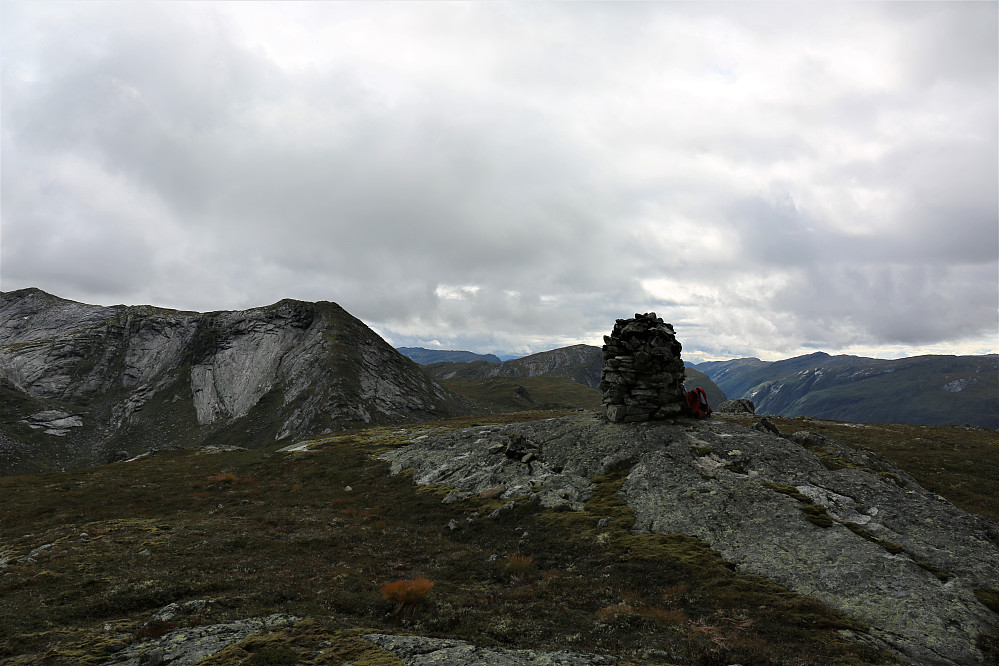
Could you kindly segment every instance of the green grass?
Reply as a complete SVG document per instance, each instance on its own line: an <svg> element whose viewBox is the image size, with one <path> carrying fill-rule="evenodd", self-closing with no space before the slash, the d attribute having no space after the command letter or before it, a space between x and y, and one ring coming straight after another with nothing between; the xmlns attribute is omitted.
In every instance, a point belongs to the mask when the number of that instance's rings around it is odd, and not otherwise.
<svg viewBox="0 0 999 666"><path fill-rule="evenodd" d="M632 535L633 513L615 496L627 470L594 479L598 490L583 511L551 511L523 499L494 519L483 518L505 502L474 497L444 506L445 487L414 487L407 475L389 476L388 465L373 456L418 434L473 425L550 417L550 412L468 417L429 424L377 428L320 440L313 452L285 454L271 448L209 455L170 450L139 461L39 476L0 478L0 554L12 563L0 573L0 658L36 655L16 663L99 663L136 637L172 628L145 624L153 612L172 602L203 598L219 600L199 615L174 618L175 628L282 612L312 620L242 642L212 659L213 664L296 663L396 663L356 637L363 630L446 636L499 647L576 650L617 654L638 663L715 664L896 664L890 656L843 639L838 631L863 631L862 625L810 598L795 594L763 578L738 574L703 542L684 535ZM387 582L428 577L435 586L410 612L396 613L379 591ZM16 562L46 543L33 562Z"/></svg>

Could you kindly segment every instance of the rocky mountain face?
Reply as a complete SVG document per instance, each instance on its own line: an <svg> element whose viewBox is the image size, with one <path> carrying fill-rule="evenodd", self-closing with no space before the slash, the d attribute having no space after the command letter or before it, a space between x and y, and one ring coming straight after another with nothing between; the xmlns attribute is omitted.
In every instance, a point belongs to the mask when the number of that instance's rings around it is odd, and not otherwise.
<svg viewBox="0 0 999 666"><path fill-rule="evenodd" d="M615 470L627 470L627 477L617 494L636 514L633 531L642 534L686 534L705 540L739 571L769 578L794 591L811 595L867 624L867 631L851 632L852 639L886 647L913 663L934 665L981 664L983 657L976 646L977 636L993 631L999 616L980 601L975 591L994 587L999 577L999 525L961 510L926 490L898 467L875 455L807 431L789 434L758 431L719 419L615 424L594 415L579 415L505 426L476 428L424 438L383 455L396 473L406 471L418 485L446 484L454 489L444 500L445 504L484 491L513 505L523 499L579 512L594 493L596 478ZM532 453L531 464L504 454L514 443Z"/></svg>
<svg viewBox="0 0 999 666"><path fill-rule="evenodd" d="M995 429L999 424L999 356L953 356L931 355L892 360L875 359L843 355L833 356L820 352L777 362L767 362L752 358L700 363L695 367L710 377L731 398L747 398L755 403L757 412L785 416L807 415L815 417L860 422L905 423L934 425L965 424Z"/></svg>
<svg viewBox="0 0 999 666"><path fill-rule="evenodd" d="M446 350L435 350L416 347L400 347L396 349L405 356L419 364L424 365L441 362L451 362L468 363L476 361L483 361L491 363L500 363L502 359L492 354L479 354L468 351Z"/></svg>
<svg viewBox="0 0 999 666"><path fill-rule="evenodd" d="M338 431L360 424L426 419L461 413L468 407L464 400L437 384L362 323L334 303L284 300L270 306L235 312L194 313L143 306L94 306L61 299L37 289L0 293L0 474L25 473L83 466L131 457L150 449L233 444L251 447L293 436Z"/></svg>
<svg viewBox="0 0 999 666"><path fill-rule="evenodd" d="M469 363L441 362L425 365L424 370L431 376L438 379L462 378L467 379L484 379L492 377L531 377L548 376L567 380L599 390L603 361L601 347L580 344L539 353L497 364L480 361ZM710 404L718 404L726 399L725 394L708 376L698 370L687 367L684 385L687 391L697 387L705 388Z"/></svg>

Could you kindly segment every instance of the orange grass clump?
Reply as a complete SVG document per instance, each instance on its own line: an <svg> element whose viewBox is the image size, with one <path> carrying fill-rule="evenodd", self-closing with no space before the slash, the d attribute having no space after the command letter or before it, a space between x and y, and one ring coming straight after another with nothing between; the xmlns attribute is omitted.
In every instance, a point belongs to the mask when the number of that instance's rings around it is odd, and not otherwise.
<svg viewBox="0 0 999 666"><path fill-rule="evenodd" d="M529 556L517 555L512 555L506 558L503 568L510 577L511 582L516 583L522 582L527 578L533 563L533 558Z"/></svg>
<svg viewBox="0 0 999 666"><path fill-rule="evenodd" d="M393 613L397 614L405 609L411 609L423 600L435 583L423 577L418 577L411 580L402 580L386 584L379 590L386 600L397 603Z"/></svg>
<svg viewBox="0 0 999 666"><path fill-rule="evenodd" d="M517 574L524 574L530 569L533 562L533 558L529 556L517 555L512 555L507 558L506 568L512 573Z"/></svg>

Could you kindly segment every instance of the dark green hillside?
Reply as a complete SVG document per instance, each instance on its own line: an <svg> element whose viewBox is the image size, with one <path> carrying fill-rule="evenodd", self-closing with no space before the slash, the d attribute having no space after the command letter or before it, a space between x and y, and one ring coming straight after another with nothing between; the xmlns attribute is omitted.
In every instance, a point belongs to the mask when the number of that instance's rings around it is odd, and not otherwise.
<svg viewBox="0 0 999 666"><path fill-rule="evenodd" d="M439 380L457 378L476 380L497 377L548 377L567 381L599 390L600 377L603 366L601 348L589 345L576 345L535 354L499 364L478 361L467 363L435 363L423 367L426 373ZM714 406L726 399L725 394L707 375L691 367L687 367L685 385L688 391L698 386L705 390L710 404ZM520 408L527 408L526 404Z"/></svg>
<svg viewBox="0 0 999 666"><path fill-rule="evenodd" d="M845 640L843 633L863 631L863 626L816 601L755 576L740 575L695 537L632 534L634 516L615 494L625 479L619 472L596 478L597 492L582 511L551 511L525 500L493 519L484 519L504 502L473 497L451 504L441 503L445 488L416 488L407 476L388 476L388 465L372 456L422 434L490 421L470 417L460 421L381 428L320 440L314 452L280 453L274 447L210 455L187 450L165 452L137 461L55 474L0 478L0 658L6 664L100 664L131 643L177 630L281 612L309 619L289 627L245 639L204 664L398 664L356 636L371 630L460 638L483 646L574 650L611 654L633 664L804 664L875 664L899 663L888 654ZM420 577L435 583L423 601L401 610L378 592L388 583ZM165 621L149 619L167 604L203 599L212 601ZM547 417L536 413L510 416L505 420Z"/></svg>
<svg viewBox="0 0 999 666"><path fill-rule="evenodd" d="M711 378L730 399L740 398L750 389L765 379L766 370L770 364L754 357L738 359L727 361L714 361L695 364L693 367Z"/></svg>
<svg viewBox="0 0 999 666"><path fill-rule="evenodd" d="M819 353L772 363L751 359L704 363L697 365L732 397L744 397L754 401L758 412L786 416L807 415L817 417L860 422L939 424L968 424L989 428L999 428L999 360L994 356L922 356L893 360L871 359L849 356L831 356Z"/></svg>
<svg viewBox="0 0 999 666"><path fill-rule="evenodd" d="M499 412L521 411L535 409L585 409L595 411L601 409L602 398L599 391L573 382L546 376L540 377L494 377L483 379L467 379L459 377L441 380L441 384L451 390L468 398L492 411Z"/></svg>

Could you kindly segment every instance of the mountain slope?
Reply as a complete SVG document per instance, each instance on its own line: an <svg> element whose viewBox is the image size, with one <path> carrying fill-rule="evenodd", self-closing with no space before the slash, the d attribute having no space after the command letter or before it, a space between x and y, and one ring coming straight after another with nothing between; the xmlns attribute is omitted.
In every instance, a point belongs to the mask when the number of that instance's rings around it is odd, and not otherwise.
<svg viewBox="0 0 999 666"><path fill-rule="evenodd" d="M483 379L469 379L458 377L440 380L441 384L483 406L483 411L504 412L545 409L552 410L584 409L598 412L602 407L602 397L599 391L577 383L549 376L533 377L491 377Z"/></svg>
<svg viewBox="0 0 999 666"><path fill-rule="evenodd" d="M532 413L382 427L304 441L284 452L280 445L211 454L193 450L162 451L139 460L55 474L0 478L0 660L13 666L43 663L170 663L183 651L207 664L375 664L400 663L523 663L680 665L731 664L905 664L878 644L916 641L935 651L964 644L964 663L994 663L999 644L995 634L977 639L983 655L975 655L977 623L945 624L965 612L996 622L996 590L980 589L969 571L972 560L948 551L928 553L924 565L941 567L951 557L959 565L946 585L910 557L925 534L951 529L951 520L903 531L895 554L837 522L825 528L810 521L801 501L759 481L785 471L798 476L798 485L856 480L872 491L864 528L874 539L889 539L902 521L955 513L954 508L862 451L841 451L855 467L833 470L833 457L713 419L674 427L601 425L576 414L571 420ZM756 575L743 574L752 553L747 546L726 562L704 539L729 538L724 527L741 522L753 529L746 546L763 537L806 539L804 548L785 550L786 558L832 553L837 566L826 567L824 584L866 585L852 559L857 551L882 564L880 576L893 575L888 612L867 625L816 600ZM439 484L466 485L466 473L444 479L405 472L392 476L380 454L415 455L420 448L482 476L524 480L528 493L489 500L474 493L460 500ZM654 534L636 517L688 506L704 515L691 528L714 530L703 539L679 533ZM927 450L950 454L970 433L955 427L907 427L882 443L894 451L915 435L929 439ZM530 476L523 463L488 451L492 442L536 432L541 455ZM425 597L403 608L381 595L384 585L418 578L436 583ZM645 492L639 483L664 470L681 483L662 486L655 507L633 503ZM961 453L995 460L996 435L975 431L976 446ZM958 600L939 617L913 600L911 582L935 604ZM563 500L586 501L581 511L545 508L542 501L561 492ZM996 477L969 465L957 484L967 488ZM856 503L830 495L816 497L838 518ZM908 636L884 635L882 619L904 622L913 608ZM841 425L839 433L867 432L866 440L881 440L885 430ZM789 433L814 425L800 418L780 423ZM786 576L791 570L775 565L767 572ZM447 641L457 656L435 649ZM874 470L895 474L905 488ZM556 650L605 655L585 658ZM995 492L986 494L995 516ZM952 529L975 522L964 517Z"/></svg>
<svg viewBox="0 0 999 666"><path fill-rule="evenodd" d="M501 358L491 354L479 354L468 351L444 350L434 350L416 347L400 347L396 349L404 355L419 364L424 365L440 362L460 362L465 363L477 361L483 361L491 363L501 363Z"/></svg>
<svg viewBox="0 0 999 666"><path fill-rule="evenodd" d="M766 362L753 358L701 363L695 366L715 381L730 396L743 397L755 401L757 412L787 416L803 415L860 422L935 424L967 424L989 428L999 428L999 356L949 356L931 355L889 360L817 353L776 362Z"/></svg>
<svg viewBox="0 0 999 666"><path fill-rule="evenodd" d="M455 363L451 362L435 363L424 366L424 370L431 376L440 379L460 378L467 379L484 379L492 377L534 377L547 376L566 380L599 390L600 376L603 365L600 347L580 344L539 353L497 364L479 361L471 363ZM705 389L710 404L714 406L726 399L724 393L701 371L687 367L684 384L688 391L698 386Z"/></svg>
<svg viewBox="0 0 999 666"><path fill-rule="evenodd" d="M0 294L0 389L5 397L0 428L0 474L75 467L130 457L153 448L226 444L250 446L310 433L334 432L364 424L426 419L467 411L467 402L434 382L362 323L334 303L284 300L270 306L235 312L194 313L143 306L93 306L61 299L34 288Z"/></svg>
<svg viewBox="0 0 999 666"><path fill-rule="evenodd" d="M586 414L495 428L428 436L382 456L421 485L447 484L452 489L446 501L457 501L498 487L507 502L519 503L524 496L544 507L582 512L588 509L600 480L617 468L624 478L613 494L632 511L626 524L632 534L687 535L706 541L740 572L763 576L800 593L809 594L867 624L867 636L879 645L888 645L920 664L971 664L980 662L975 635L993 631L998 616L973 592L999 581L999 525L960 510L924 489L899 467L877 456L808 431L780 436L741 427L717 418L682 424L617 424ZM520 463L521 453L532 451L534 467ZM521 444L513 457L507 452L514 441Z"/></svg>

